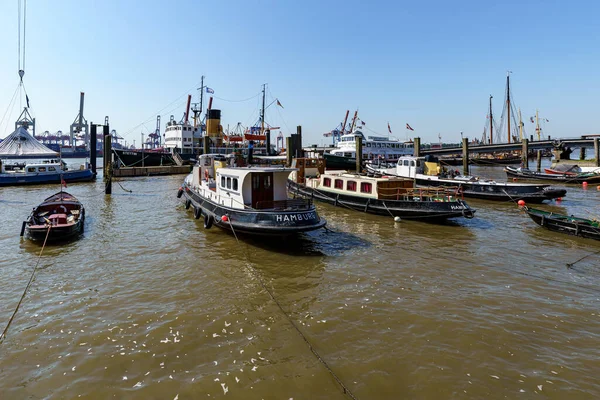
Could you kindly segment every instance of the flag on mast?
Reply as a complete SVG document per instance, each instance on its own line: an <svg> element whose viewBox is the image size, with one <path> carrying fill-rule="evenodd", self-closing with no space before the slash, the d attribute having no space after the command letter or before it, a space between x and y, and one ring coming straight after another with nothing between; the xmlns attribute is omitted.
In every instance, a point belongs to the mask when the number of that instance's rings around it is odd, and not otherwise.
<svg viewBox="0 0 600 400"><path fill-rule="evenodd" d="M276 99L276 104L282 108L284 108L278 99Z"/></svg>
<svg viewBox="0 0 600 400"><path fill-rule="evenodd" d="M388 121L388 130L390 134L392 134L391 127L390 128L390 124Z"/></svg>
<svg viewBox="0 0 600 400"><path fill-rule="evenodd" d="M214 90L212 88L206 87L206 92L212 94L214 94Z"/></svg>
<svg viewBox="0 0 600 400"><path fill-rule="evenodd" d="M406 125L406 129L413 131L415 130L407 123Z"/></svg>

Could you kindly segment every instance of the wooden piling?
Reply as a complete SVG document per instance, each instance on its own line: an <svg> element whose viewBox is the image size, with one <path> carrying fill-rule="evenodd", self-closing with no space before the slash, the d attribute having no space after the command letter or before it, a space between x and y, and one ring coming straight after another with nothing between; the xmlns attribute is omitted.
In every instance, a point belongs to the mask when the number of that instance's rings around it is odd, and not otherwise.
<svg viewBox="0 0 600 400"><path fill-rule="evenodd" d="M104 138L104 167L105 165L104 174L105 190L105 194L109 195L112 194L112 171L113 167L112 158L112 138L109 132L109 126L104 124L103 128Z"/></svg>
<svg viewBox="0 0 600 400"><path fill-rule="evenodd" d="M362 142L362 138L358 136L356 137L355 138L355 143L356 149L355 147L356 157L356 172L359 173L362 171Z"/></svg>
<svg viewBox="0 0 600 400"><path fill-rule="evenodd" d="M525 138L523 138L522 143L521 158L521 162L524 168L528 167L528 149L529 139Z"/></svg>
<svg viewBox="0 0 600 400"><path fill-rule="evenodd" d="M462 141L462 148L463 168L463 175L468 175L469 173L469 163L468 138L463 138Z"/></svg>
<svg viewBox="0 0 600 400"><path fill-rule="evenodd" d="M600 167L600 138L596 137L594 139L594 147L595 161L595 165L596 167Z"/></svg>
<svg viewBox="0 0 600 400"><path fill-rule="evenodd" d="M581 147L580 150L580 160L585 160L586 156L586 149L585 147Z"/></svg>
<svg viewBox="0 0 600 400"><path fill-rule="evenodd" d="M540 172L541 172L541 166L542 154L542 150L538 149L537 152L536 163L537 161L537 171Z"/></svg>
<svg viewBox="0 0 600 400"><path fill-rule="evenodd" d="M97 174L97 126L90 121L90 159L91 169L94 176L98 175Z"/></svg>
<svg viewBox="0 0 600 400"><path fill-rule="evenodd" d="M286 137L286 162L288 167L292 165L292 160L293 156L292 151L292 138L290 137Z"/></svg>
<svg viewBox="0 0 600 400"><path fill-rule="evenodd" d="M414 137L414 145L413 154L415 157L419 157L421 156L420 151L420 143L421 145L420 137L416 137L415 139Z"/></svg>

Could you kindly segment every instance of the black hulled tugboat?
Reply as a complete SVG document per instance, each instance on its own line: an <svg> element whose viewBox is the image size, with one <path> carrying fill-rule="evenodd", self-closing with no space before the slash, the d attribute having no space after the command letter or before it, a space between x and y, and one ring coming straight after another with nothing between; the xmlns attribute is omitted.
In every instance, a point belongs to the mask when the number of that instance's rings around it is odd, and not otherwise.
<svg viewBox="0 0 600 400"><path fill-rule="evenodd" d="M191 174L186 177L177 197L183 197L186 208L193 207L195 219L203 217L205 229L215 226L238 233L257 235L285 236L318 229L326 226L326 221L319 216L311 200L307 199L289 199L287 195L286 182L293 168L248 166L244 167L229 167L223 155L207 154L200 157Z"/></svg>

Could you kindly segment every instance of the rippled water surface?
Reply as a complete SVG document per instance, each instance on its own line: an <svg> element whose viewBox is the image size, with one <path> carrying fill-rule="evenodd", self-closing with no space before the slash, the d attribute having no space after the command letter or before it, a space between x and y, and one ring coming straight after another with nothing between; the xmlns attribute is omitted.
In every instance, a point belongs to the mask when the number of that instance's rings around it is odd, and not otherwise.
<svg viewBox="0 0 600 400"><path fill-rule="evenodd" d="M468 200L477 211L475 219L442 225L400 221L318 204L318 210L331 228L286 241L240 239L215 227L207 231L176 196L181 176L126 179L113 187L113 196L103 195L102 181L70 185L67 190L82 201L87 209L86 232L80 240L60 246L47 246L42 254L36 276L0 348L0 399L92 398L186 399L209 398L252 399L337 399L350 398L313 353L292 322L357 399L501 399L506 398L587 399L600 398L600 254L600 242L553 233L537 226L513 204ZM0 328L4 329L37 262L41 246L19 238L21 224L34 206L59 189L54 186L0 188L0 277ZM539 207L586 217L600 215L600 190L570 186L564 200ZM502 178L502 169L476 169L477 173Z"/></svg>

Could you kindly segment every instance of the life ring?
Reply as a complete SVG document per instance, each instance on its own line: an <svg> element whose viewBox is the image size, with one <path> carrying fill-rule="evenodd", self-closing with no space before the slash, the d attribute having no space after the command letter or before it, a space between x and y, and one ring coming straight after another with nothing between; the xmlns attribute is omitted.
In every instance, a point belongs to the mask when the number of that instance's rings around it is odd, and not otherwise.
<svg viewBox="0 0 600 400"><path fill-rule="evenodd" d="M208 181L209 181L209 174L208 169L205 169L205 180Z"/></svg>
<svg viewBox="0 0 600 400"><path fill-rule="evenodd" d="M194 207L194 215L195 219L199 219L202 214L202 211L200 207Z"/></svg>
<svg viewBox="0 0 600 400"><path fill-rule="evenodd" d="M205 229L209 229L212 227L214 220L214 218L210 215L206 214L204 217L204 227Z"/></svg>

